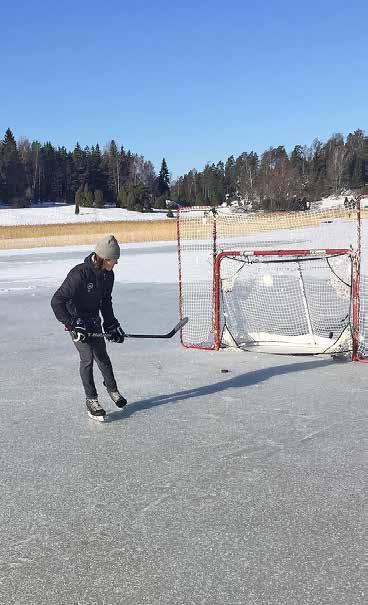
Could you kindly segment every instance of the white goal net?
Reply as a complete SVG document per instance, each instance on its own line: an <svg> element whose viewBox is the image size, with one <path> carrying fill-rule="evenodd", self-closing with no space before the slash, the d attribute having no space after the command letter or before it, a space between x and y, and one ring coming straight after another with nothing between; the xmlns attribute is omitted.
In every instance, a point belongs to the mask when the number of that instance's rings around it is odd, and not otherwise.
<svg viewBox="0 0 368 605"><path fill-rule="evenodd" d="M349 250L319 250L300 253L290 250L271 254L267 251L245 252L222 252L218 259L215 299L215 342L219 346L231 346L263 352L306 354L345 352L352 349L352 333L350 319L352 284L352 260Z"/></svg>

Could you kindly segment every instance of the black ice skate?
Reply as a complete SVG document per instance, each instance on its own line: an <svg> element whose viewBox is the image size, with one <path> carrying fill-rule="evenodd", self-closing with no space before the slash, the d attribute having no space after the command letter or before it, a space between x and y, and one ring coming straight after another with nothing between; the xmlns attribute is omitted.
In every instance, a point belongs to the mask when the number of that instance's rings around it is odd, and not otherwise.
<svg viewBox="0 0 368 605"><path fill-rule="evenodd" d="M122 408L127 404L127 400L116 390L117 391L108 391L109 396L118 408Z"/></svg>
<svg viewBox="0 0 368 605"><path fill-rule="evenodd" d="M100 421L104 421L104 418L106 414L105 410L101 407L98 401L98 399L86 399L86 405L88 410L88 414L92 419Z"/></svg>

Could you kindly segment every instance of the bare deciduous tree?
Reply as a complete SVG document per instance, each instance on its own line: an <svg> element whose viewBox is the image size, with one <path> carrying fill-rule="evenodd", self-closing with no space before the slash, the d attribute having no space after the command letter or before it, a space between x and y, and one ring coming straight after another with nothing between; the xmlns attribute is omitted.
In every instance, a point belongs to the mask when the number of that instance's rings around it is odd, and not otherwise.
<svg viewBox="0 0 368 605"><path fill-rule="evenodd" d="M326 163L326 173L328 182L334 194L336 195L340 193L343 187L343 177L349 155L347 148L345 147L344 140L341 134L337 133L332 136L328 141L326 145L327 150Z"/></svg>

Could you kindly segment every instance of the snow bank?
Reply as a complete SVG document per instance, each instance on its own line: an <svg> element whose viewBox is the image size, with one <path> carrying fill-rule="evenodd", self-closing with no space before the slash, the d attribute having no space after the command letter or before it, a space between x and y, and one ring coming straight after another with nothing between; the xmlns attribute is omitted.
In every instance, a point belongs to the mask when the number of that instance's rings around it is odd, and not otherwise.
<svg viewBox="0 0 368 605"><path fill-rule="evenodd" d="M29 208L21 209L12 209L4 208L0 209L0 226L32 225L51 224L80 223L119 221L136 221L159 220L166 219L167 210L157 210L151 213L141 213L118 208L80 208L80 212L77 216L74 211L74 205Z"/></svg>

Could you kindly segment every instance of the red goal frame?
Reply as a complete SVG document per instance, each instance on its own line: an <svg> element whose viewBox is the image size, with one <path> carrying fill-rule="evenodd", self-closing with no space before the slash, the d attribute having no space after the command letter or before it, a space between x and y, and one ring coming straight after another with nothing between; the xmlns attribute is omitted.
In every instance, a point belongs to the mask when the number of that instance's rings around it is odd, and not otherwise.
<svg viewBox="0 0 368 605"><path fill-rule="evenodd" d="M353 345L352 360L356 361L360 359L358 355L359 323L359 266L357 256L350 248L326 248L324 249L292 249L270 250L222 250L216 257L214 265L213 280L213 294L214 306L213 311L214 333L214 345L208 349L220 350L221 346L221 320L220 313L221 309L220 298L220 293L221 289L220 282L220 266L223 259L229 257L273 257L288 258L293 257L293 260L309 257L312 259L315 257L346 255L352 258L352 276L352 341Z"/></svg>

